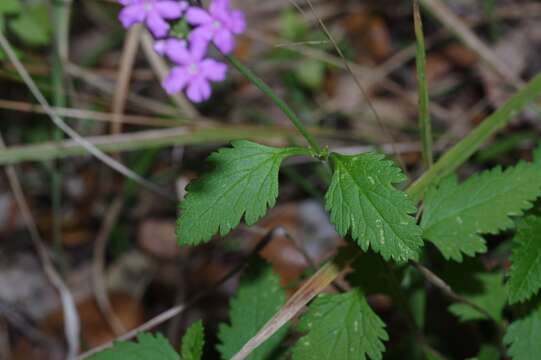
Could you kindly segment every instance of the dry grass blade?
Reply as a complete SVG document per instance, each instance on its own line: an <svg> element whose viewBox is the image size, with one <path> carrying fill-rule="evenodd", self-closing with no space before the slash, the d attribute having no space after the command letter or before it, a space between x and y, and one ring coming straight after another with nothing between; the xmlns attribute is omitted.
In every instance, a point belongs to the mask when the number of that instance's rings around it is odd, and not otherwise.
<svg viewBox="0 0 541 360"><path fill-rule="evenodd" d="M138 24L130 29L125 40L121 58L119 71L117 79L115 92L113 98L113 104L112 108L113 116L113 121L111 125L111 134L119 134L122 130L122 126L123 114L128 94L129 84L134 62L136 56L142 30L141 24Z"/></svg>
<svg viewBox="0 0 541 360"><path fill-rule="evenodd" d="M111 157L104 153L89 142L64 122L61 118L56 115L37 86L26 70L24 66L18 59L12 47L2 32L0 32L0 45L33 95L40 104L56 126L62 130L67 135L83 147L88 152L119 173L131 179L138 184L151 191L167 199L171 199L171 195L160 188L151 182L145 179Z"/></svg>
<svg viewBox="0 0 541 360"><path fill-rule="evenodd" d="M79 351L80 345L80 322L75 303L72 295L59 274L54 267L33 218L15 169L13 166L7 166L5 169L9 183L25 224L30 234L34 246L42 264L45 273L48 279L58 292L60 296L63 311L65 335L68 346L67 360L75 359ZM0 133L0 151L5 147L4 141Z"/></svg>
<svg viewBox="0 0 541 360"><path fill-rule="evenodd" d="M337 264L331 261L323 266L289 299L282 309L271 318L254 337L251 338L243 347L231 360L242 360L249 356L251 352L273 335L277 331L290 320L316 296L331 284L341 273L345 267Z"/></svg>
<svg viewBox="0 0 541 360"><path fill-rule="evenodd" d="M522 87L523 81L512 74L508 70L508 66L498 58L498 57L478 36L474 34L462 20L458 17L440 0L420 0L420 3L434 16L440 21L453 33L469 48L473 51L500 76L516 88Z"/></svg>
<svg viewBox="0 0 541 360"><path fill-rule="evenodd" d="M59 107L50 107L57 116L67 118L98 121L103 122L113 122L113 115L114 114L84 109ZM137 125L141 125L161 127L170 127L179 125L172 120L168 120L164 118L148 116L132 115L123 115L123 123ZM26 102L14 101L10 100L0 99L0 108L3 109L31 113L47 114L41 106ZM27 119L24 117L17 120Z"/></svg>

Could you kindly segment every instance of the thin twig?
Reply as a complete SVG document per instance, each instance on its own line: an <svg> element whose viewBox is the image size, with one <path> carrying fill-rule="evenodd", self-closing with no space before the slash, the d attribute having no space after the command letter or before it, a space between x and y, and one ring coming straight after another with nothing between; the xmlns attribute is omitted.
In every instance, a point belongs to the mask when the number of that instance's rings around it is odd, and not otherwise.
<svg viewBox="0 0 541 360"><path fill-rule="evenodd" d="M48 279L58 292L61 300L63 310L65 335L68 345L67 360L75 359L79 351L80 345L80 322L74 300L69 290L56 270L52 261L50 258L32 215L20 183L14 166L6 166L5 169L11 189L15 198L25 224L30 234L33 244L42 264L45 273ZM0 151L6 147L2 136L0 133ZM4 37L0 31L0 41Z"/></svg>

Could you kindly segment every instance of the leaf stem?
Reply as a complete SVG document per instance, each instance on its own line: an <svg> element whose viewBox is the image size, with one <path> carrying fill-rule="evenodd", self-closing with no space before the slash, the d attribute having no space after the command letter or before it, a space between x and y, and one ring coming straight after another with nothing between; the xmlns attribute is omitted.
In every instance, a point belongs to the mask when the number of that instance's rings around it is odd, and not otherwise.
<svg viewBox="0 0 541 360"><path fill-rule="evenodd" d="M320 157L324 155L323 150L313 136L308 131L300 119L284 100L281 99L265 82L233 56L229 55L224 55L228 62L233 66L254 85L267 96L271 99L276 106L282 111L306 140L309 144L316 156Z"/></svg>

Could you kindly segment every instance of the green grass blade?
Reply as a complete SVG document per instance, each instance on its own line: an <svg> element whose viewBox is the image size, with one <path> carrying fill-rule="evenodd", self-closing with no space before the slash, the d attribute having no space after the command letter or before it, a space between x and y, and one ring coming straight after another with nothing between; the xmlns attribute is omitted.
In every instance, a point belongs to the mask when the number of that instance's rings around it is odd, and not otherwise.
<svg viewBox="0 0 541 360"><path fill-rule="evenodd" d="M420 137L421 139L423 160L428 169L433 165L432 140L432 136L431 123L429 109L429 101L428 86L426 76L426 54L423 29L422 21L420 13L418 1L414 0L413 10L414 24L416 40L416 66L417 72L418 94L419 116L418 121Z"/></svg>
<svg viewBox="0 0 541 360"><path fill-rule="evenodd" d="M504 126L527 105L537 99L541 93L541 74L538 74L520 90L506 102L496 111L488 117L475 129L443 155L434 165L434 166L408 188L407 192L412 199L419 200L422 196L425 189L451 173L461 165L477 151L487 139Z"/></svg>

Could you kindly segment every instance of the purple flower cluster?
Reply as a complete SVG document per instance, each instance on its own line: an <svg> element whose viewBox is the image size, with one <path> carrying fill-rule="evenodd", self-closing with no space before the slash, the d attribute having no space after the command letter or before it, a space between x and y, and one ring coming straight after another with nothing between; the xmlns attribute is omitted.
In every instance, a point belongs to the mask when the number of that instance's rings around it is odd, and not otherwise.
<svg viewBox="0 0 541 360"><path fill-rule="evenodd" d="M161 55L165 56L176 65L161 85L170 95L186 90L187 97L194 102L201 102L209 99L212 91L210 82L224 81L227 69L226 65L207 57L207 50L210 43L214 44L222 54L231 54L235 47L235 35L241 34L245 29L245 23L244 14L240 11L231 9L229 0L212 0L207 10L199 7L191 6L185 1L167 0L119 0L124 7L119 14L119 18L123 25L127 28L137 23L144 23L150 31L157 39L155 45L155 51ZM181 19L183 15L186 22L191 26L191 30L186 40L167 36L170 30L169 21Z"/></svg>

